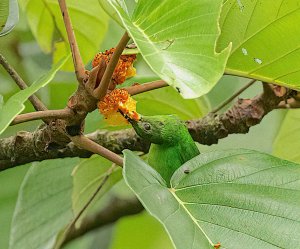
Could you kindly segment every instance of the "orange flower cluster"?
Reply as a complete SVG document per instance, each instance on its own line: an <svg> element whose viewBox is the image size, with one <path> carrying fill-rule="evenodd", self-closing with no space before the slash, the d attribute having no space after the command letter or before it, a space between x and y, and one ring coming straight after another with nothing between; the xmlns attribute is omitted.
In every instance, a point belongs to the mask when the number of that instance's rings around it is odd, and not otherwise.
<svg viewBox="0 0 300 249"><path fill-rule="evenodd" d="M132 55L121 55L117 65L112 76L113 86L110 87L111 90L115 88L116 85L121 84L128 78L132 77L136 75L136 70L133 66L133 62L137 59L135 54ZM100 61L104 59L107 65L110 59L111 59L112 55L115 50L115 48L111 48L110 50L106 50L105 52L96 54L92 62L92 64L93 68L99 65Z"/></svg>
<svg viewBox="0 0 300 249"><path fill-rule="evenodd" d="M103 100L98 102L98 108L101 114L103 114L105 118L110 125L124 125L128 124L128 122L119 111L120 110L121 111L130 118L135 120L139 120L139 116L137 112L136 111L136 101L130 97L129 93L126 90L122 89L115 89L106 95Z"/></svg>

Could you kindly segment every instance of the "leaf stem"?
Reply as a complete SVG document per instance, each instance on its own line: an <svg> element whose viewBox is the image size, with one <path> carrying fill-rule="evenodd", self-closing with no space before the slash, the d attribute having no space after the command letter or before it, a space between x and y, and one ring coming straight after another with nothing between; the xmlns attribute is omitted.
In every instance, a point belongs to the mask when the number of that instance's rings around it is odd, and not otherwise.
<svg viewBox="0 0 300 249"><path fill-rule="evenodd" d="M15 70L8 62L2 54L0 54L0 63L3 67L8 73L18 86L21 90L23 90L27 88L28 86ZM36 95L33 94L33 95L29 97L29 100L37 111L43 111L47 110L47 108Z"/></svg>
<svg viewBox="0 0 300 249"><path fill-rule="evenodd" d="M99 85L94 91L94 95L97 99L101 100L106 94L114 71L116 67L120 57L130 38L127 32L125 32L118 44L108 64L103 76Z"/></svg>
<svg viewBox="0 0 300 249"><path fill-rule="evenodd" d="M252 80L239 90L235 93L229 98L220 105L210 112L212 113L216 113L226 106L231 102L243 92L255 83L257 81L254 79Z"/></svg>
<svg viewBox="0 0 300 249"><path fill-rule="evenodd" d="M14 125L30 121L41 119L64 119L74 115L74 114L72 110L68 108L64 109L58 110L50 110L40 111L22 114L18 115L12 122L10 125Z"/></svg>
<svg viewBox="0 0 300 249"><path fill-rule="evenodd" d="M142 84L138 84L128 87L127 87L123 89L127 90L130 95L136 95L145 92L160 88L168 86L168 85L165 81L161 80L151 82Z"/></svg>
<svg viewBox="0 0 300 249"><path fill-rule="evenodd" d="M121 157L117 154L109 150L93 141L83 135L78 135L80 136L75 136L71 137L72 142L77 146L81 148L92 152L96 154L98 154L111 161L117 165L121 167L123 166L123 158Z"/></svg>
<svg viewBox="0 0 300 249"><path fill-rule="evenodd" d="M82 60L77 42L75 36L74 32L70 18L66 4L65 0L58 0L61 11L63 18L68 38L72 54L73 62L77 79L80 84L83 84L83 80L84 80L86 76L85 73L85 69L84 64Z"/></svg>

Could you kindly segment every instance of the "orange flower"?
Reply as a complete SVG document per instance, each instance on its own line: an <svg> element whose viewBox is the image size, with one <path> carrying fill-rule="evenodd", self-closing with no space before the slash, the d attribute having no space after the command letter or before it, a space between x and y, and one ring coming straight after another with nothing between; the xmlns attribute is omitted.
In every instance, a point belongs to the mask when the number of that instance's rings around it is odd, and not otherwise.
<svg viewBox="0 0 300 249"><path fill-rule="evenodd" d="M139 116L137 112L136 111L136 101L130 97L129 93L126 90L122 89L115 89L106 95L103 100L98 102L98 108L101 114L103 114L105 118L110 125L124 125L128 124L128 122L119 111L120 110L129 117L136 120L139 120Z"/></svg>
<svg viewBox="0 0 300 249"><path fill-rule="evenodd" d="M137 59L135 54L131 55L121 55L113 74L112 79L114 85L113 89L114 89L116 85L121 84L128 78L132 77L136 75L136 70L133 66L133 62ZM93 68L99 65L99 64L102 59L105 60L105 61L107 65L110 59L111 59L112 55L115 50L115 48L113 48L109 50L104 51L106 52L96 54L92 62L92 64Z"/></svg>

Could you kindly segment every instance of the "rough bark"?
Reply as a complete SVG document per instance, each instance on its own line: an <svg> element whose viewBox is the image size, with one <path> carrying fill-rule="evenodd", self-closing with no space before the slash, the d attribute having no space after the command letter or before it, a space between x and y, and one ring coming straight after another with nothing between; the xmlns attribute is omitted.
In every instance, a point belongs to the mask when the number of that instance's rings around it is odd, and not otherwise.
<svg viewBox="0 0 300 249"><path fill-rule="evenodd" d="M259 123L267 113L277 108L279 103L288 96L277 97L269 86L265 84L263 93L251 99L239 99L229 110L222 114L209 114L201 119L187 121L186 123L190 133L194 140L202 144L209 145L218 143L218 140L226 137L230 134L239 133L247 133L251 127ZM61 126L56 124L63 121L56 120L55 122L49 125L43 125L34 132L19 132L16 136L0 139L0 170L4 170L8 168L35 161L40 161L48 159L71 157L91 157L91 152L75 147L66 137L61 135L63 133L56 128ZM136 135L132 129L111 132L105 131L97 131L87 135L90 139L116 153L121 153L123 149L130 149L130 150L147 152L149 148L150 144Z"/></svg>

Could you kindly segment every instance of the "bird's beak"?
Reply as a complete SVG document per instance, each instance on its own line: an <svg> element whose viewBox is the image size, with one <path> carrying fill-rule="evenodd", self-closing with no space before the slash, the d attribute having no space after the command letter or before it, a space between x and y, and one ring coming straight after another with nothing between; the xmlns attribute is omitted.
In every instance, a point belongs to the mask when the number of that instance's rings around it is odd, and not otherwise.
<svg viewBox="0 0 300 249"><path fill-rule="evenodd" d="M130 123L133 125L137 123L137 121L133 119L126 114L125 115L123 111L119 109L120 110L118 110L123 117Z"/></svg>

